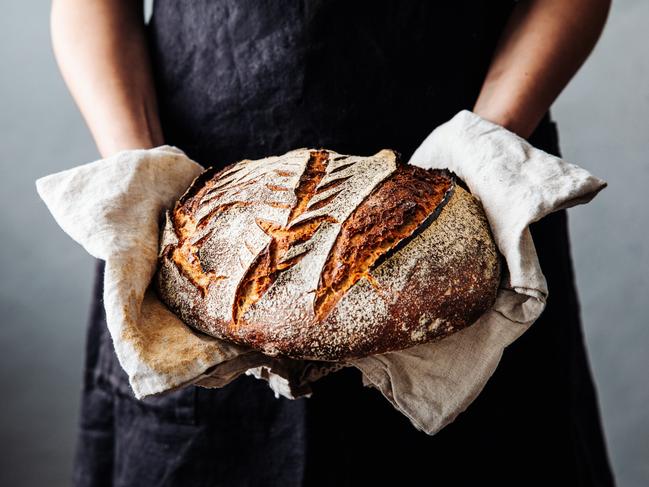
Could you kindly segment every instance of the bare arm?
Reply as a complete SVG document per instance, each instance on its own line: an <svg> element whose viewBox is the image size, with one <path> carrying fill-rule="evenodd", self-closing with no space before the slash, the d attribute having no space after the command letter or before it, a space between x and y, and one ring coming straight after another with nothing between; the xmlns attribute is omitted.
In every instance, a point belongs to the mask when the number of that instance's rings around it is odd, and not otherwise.
<svg viewBox="0 0 649 487"><path fill-rule="evenodd" d="M587 58L599 38L607 17L611 0L522 0L516 7L503 33L473 111L484 118L499 124L524 137L529 136L558 95Z"/></svg>
<svg viewBox="0 0 649 487"><path fill-rule="evenodd" d="M145 35L142 0L53 0L51 14L51 30L54 52L65 81L88 125L101 155L106 156L123 149L148 148L162 144L163 139L158 116L155 93Z"/></svg>

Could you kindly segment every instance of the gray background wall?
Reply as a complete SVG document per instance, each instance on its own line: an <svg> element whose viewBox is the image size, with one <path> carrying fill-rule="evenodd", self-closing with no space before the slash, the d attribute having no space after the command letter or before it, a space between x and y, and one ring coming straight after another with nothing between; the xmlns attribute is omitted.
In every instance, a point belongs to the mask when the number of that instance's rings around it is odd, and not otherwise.
<svg viewBox="0 0 649 487"><path fill-rule="evenodd" d="M82 372L84 336L93 274L92 259L58 228L35 193L35 178L98 158L94 146L55 66L49 42L49 2L2 2L0 25L3 41L0 45L0 243L0 344L0 446L0 485L67 485L72 460ZM649 321L647 314L649 295L649 256L646 188L649 184L649 33L649 3L641 0L616 1L603 38L588 62L555 104L554 114L559 126L564 157L608 180L610 186L588 206L570 210L570 225L587 342L599 397L611 457L620 487L649 486Z"/></svg>

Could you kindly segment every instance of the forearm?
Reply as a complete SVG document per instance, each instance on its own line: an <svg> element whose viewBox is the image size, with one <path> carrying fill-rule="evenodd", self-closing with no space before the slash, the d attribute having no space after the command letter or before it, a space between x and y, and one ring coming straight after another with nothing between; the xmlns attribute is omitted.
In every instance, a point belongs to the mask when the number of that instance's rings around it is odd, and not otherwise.
<svg viewBox="0 0 649 487"><path fill-rule="evenodd" d="M87 124L102 156L107 156L119 150L154 147L163 143L157 110L155 92L145 36L142 3L136 0L53 0L51 15L51 30L54 52L65 81Z"/></svg>
<svg viewBox="0 0 649 487"><path fill-rule="evenodd" d="M516 7L502 35L473 111L484 118L501 125L524 137L529 137L558 95L587 58L597 41L604 26L610 5L610 0L523 0Z"/></svg>

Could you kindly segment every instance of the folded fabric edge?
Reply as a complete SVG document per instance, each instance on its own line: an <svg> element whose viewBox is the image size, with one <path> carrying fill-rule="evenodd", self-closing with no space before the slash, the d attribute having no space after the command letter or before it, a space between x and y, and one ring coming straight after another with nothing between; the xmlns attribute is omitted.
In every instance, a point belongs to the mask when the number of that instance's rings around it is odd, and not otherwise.
<svg viewBox="0 0 649 487"><path fill-rule="evenodd" d="M229 359L227 359L215 365L203 365L201 371L187 373L175 379L171 379L166 382L161 380L162 376L154 373L142 373L129 376L129 383L134 394L137 399L142 399L146 397L160 395L180 389L193 384L198 385L207 379L212 378L211 384L218 383L212 379L219 367L226 368L231 365L236 361L242 360L242 356L257 353L253 351L248 351ZM222 375L222 380L218 381L219 386L213 385L206 387L223 387L228 384L245 371L236 369Z"/></svg>
<svg viewBox="0 0 649 487"><path fill-rule="evenodd" d="M363 373L363 384L378 389L394 408L406 416L411 422L415 428L429 435L434 435L453 421L472 404L482 391L497 368L505 349L525 332L535 320L528 323L511 323L517 326L507 339L503 341L503 347L482 363L488 363L483 370L486 380L473 383L475 387L466 394L453 409L452 413L445 416L441 414L435 417L433 421L418 413L416 405L427 408L431 406L430 398L420 397L418 401L406 401L402 403L396 399L396 394L389 376L388 369L377 360L356 362L352 364ZM494 310L489 311L498 314L497 318L490 319L483 314L484 319L492 324L496 321L504 319L510 321L505 316Z"/></svg>
<svg viewBox="0 0 649 487"><path fill-rule="evenodd" d="M249 369L244 374L251 376L259 380L265 380L273 392L276 398L283 397L293 400L303 397L311 397L312 391L308 384L296 384L282 375L273 371L272 366L265 365Z"/></svg>
<svg viewBox="0 0 649 487"><path fill-rule="evenodd" d="M592 200L604 189L608 186L607 182L595 176L590 175L591 183L589 184L590 188L582 194L572 198L569 198L561 202L558 202L557 207L552 212L574 207L580 205L589 203Z"/></svg>

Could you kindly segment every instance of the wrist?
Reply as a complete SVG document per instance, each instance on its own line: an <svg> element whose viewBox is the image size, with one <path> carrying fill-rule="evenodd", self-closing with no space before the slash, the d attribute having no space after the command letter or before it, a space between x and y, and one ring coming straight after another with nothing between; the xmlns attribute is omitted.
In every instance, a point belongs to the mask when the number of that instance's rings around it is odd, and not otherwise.
<svg viewBox="0 0 649 487"><path fill-rule="evenodd" d="M135 114L130 111L116 123L112 120L104 121L91 125L94 139L102 157L107 157L122 150L139 149L147 149L159 146L164 144L161 126L155 110L147 110L145 106Z"/></svg>
<svg viewBox="0 0 649 487"><path fill-rule="evenodd" d="M527 139L533 132L542 118L543 112L537 117L533 110L517 111L504 108L497 108L493 106L483 105L478 101L472 111L477 115L484 119L501 126L523 138Z"/></svg>
<svg viewBox="0 0 649 487"><path fill-rule="evenodd" d="M100 155L104 158L124 150L147 149L162 145L162 143L154 142L152 138L148 137L143 137L136 134L116 134L115 136L107 137L97 140L96 145Z"/></svg>

